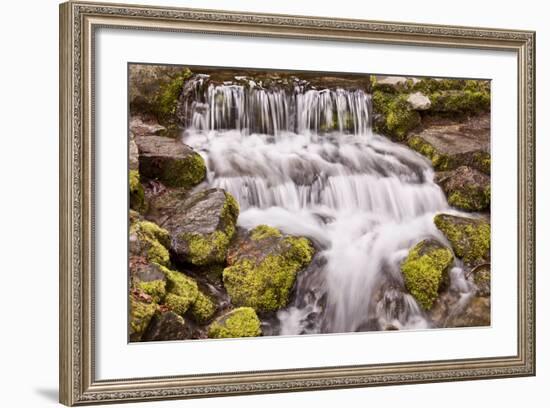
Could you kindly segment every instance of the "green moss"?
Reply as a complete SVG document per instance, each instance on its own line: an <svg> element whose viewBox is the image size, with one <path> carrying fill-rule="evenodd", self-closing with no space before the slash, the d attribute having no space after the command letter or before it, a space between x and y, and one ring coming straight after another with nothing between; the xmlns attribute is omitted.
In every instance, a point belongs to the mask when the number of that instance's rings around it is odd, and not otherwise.
<svg viewBox="0 0 550 408"><path fill-rule="evenodd" d="M186 68L175 75L170 81L163 83L153 99L153 110L157 117L160 123L170 125L174 123L179 98L186 80L191 77L192 74L190 70Z"/></svg>
<svg viewBox="0 0 550 408"><path fill-rule="evenodd" d="M147 328L154 314L155 314L158 306L154 303L147 303L136 300L133 296L130 296L130 337L131 341L139 341L143 333Z"/></svg>
<svg viewBox="0 0 550 408"><path fill-rule="evenodd" d="M490 109L490 93L487 91L478 91L465 90L461 91L457 91L435 92L429 96L431 103L430 112L440 113L465 114L472 114L487 111Z"/></svg>
<svg viewBox="0 0 550 408"><path fill-rule="evenodd" d="M311 262L314 250L309 241L305 238L288 237L284 241L285 249L279 254L269 254L259 262L245 258L240 260L223 271L223 282L233 304L239 306L246 306L254 308L257 312L265 312L274 311L286 306L290 292L294 284L298 271Z"/></svg>
<svg viewBox="0 0 550 408"><path fill-rule="evenodd" d="M276 228L265 225L260 225L256 227L251 231L251 239L254 240L260 240L271 237L280 237L282 236L281 232L277 229Z"/></svg>
<svg viewBox="0 0 550 408"><path fill-rule="evenodd" d="M199 323L203 324L209 321L214 315L216 311L216 306L214 302L206 295L199 290L197 297L191 307L190 311L195 321Z"/></svg>
<svg viewBox="0 0 550 408"><path fill-rule="evenodd" d="M230 240L226 233L221 231L214 231L212 234L203 235L196 233L182 233L180 237L188 243L188 258L189 262L197 266L201 266L213 263L224 263Z"/></svg>
<svg viewBox="0 0 550 408"><path fill-rule="evenodd" d="M130 208L136 211L141 212L145 212L147 207L146 204L144 190L142 185L141 185L139 172L136 170L130 170L129 175L129 182L130 204Z"/></svg>
<svg viewBox="0 0 550 408"><path fill-rule="evenodd" d="M130 226L130 234L136 234L143 248L144 254L149 262L167 266L170 262L169 253L167 248L170 244L170 238L169 234L166 230L151 222L147 221L138 221Z"/></svg>
<svg viewBox="0 0 550 408"><path fill-rule="evenodd" d="M165 297L164 304L176 313L182 316L197 299L199 292L196 282L182 273L170 270L164 267L161 267L161 271L165 274L167 281L166 288L168 292Z"/></svg>
<svg viewBox="0 0 550 408"><path fill-rule="evenodd" d="M480 211L486 209L490 204L490 186L484 189L478 186L471 186L467 185L454 191L449 195L448 200L449 204L466 211Z"/></svg>
<svg viewBox="0 0 550 408"><path fill-rule="evenodd" d="M426 310L430 310L434 302L438 295L439 289L445 274L452 263L453 259L453 255L450 249L434 244L429 241L422 241L411 249L405 261L402 263L401 268L407 289L415 298L420 305Z"/></svg>
<svg viewBox="0 0 550 408"><path fill-rule="evenodd" d="M424 140L418 136L413 136L408 139L407 143L409 147L428 158L432 162L432 166L439 171L444 171L449 169L452 164L452 160L447 156L443 154L438 153L436 149L429 143Z"/></svg>
<svg viewBox="0 0 550 408"><path fill-rule="evenodd" d="M179 187L190 188L202 182L206 176L206 166L204 160L200 154L195 152L182 159L178 159L166 160L159 177L168 187Z"/></svg>
<svg viewBox="0 0 550 408"><path fill-rule="evenodd" d="M235 225L237 221L240 210L239 204L233 196L229 192L225 192L225 197L226 199L223 206L221 214L221 220L225 227L225 234L230 241L235 232Z"/></svg>
<svg viewBox="0 0 550 408"><path fill-rule="evenodd" d="M437 227L446 237L449 241L456 255L464 260L468 264L473 265L484 261L489 257L490 243L490 225L486 222L482 220L476 220L452 216L444 214L439 214L434 217L434 222Z"/></svg>
<svg viewBox="0 0 550 408"><path fill-rule="evenodd" d="M261 335L261 323L253 308L246 307L242 307L232 310L232 311L216 320L209 328L208 335L211 338L227 338L250 337L255 337Z"/></svg>
<svg viewBox="0 0 550 408"><path fill-rule="evenodd" d="M490 154L486 152L478 151L473 154L473 159L471 165L478 170L486 174L491 175L491 158Z"/></svg>
<svg viewBox="0 0 550 408"><path fill-rule="evenodd" d="M160 303L162 302L166 294L166 282L163 280L154 280L152 281L141 281L137 283L137 287L142 291L147 294L151 296L153 302Z"/></svg>
<svg viewBox="0 0 550 408"><path fill-rule="evenodd" d="M381 115L383 119L375 123L375 131L385 134L395 139L400 141L404 140L409 131L420 125L420 115L412 109L409 103L407 102L408 94L396 94L385 92L379 90L373 92L373 108L374 112Z"/></svg>

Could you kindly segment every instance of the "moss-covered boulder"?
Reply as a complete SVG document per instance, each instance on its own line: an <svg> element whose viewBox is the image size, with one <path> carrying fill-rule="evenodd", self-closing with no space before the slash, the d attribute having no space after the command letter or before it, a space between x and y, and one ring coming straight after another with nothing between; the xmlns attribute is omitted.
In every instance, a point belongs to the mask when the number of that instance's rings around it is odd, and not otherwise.
<svg viewBox="0 0 550 408"><path fill-rule="evenodd" d="M189 313L196 322L200 324L204 324L210 321L216 313L217 309L216 303L214 301L211 297L199 290L197 297L191 306Z"/></svg>
<svg viewBox="0 0 550 408"><path fill-rule="evenodd" d="M170 244L170 237L168 231L151 222L138 219L130 225L129 234L129 251L131 255L138 256L145 258L148 262L168 266L170 262L168 248Z"/></svg>
<svg viewBox="0 0 550 408"><path fill-rule="evenodd" d="M155 263L147 263L143 258L137 257L131 257L129 262L130 266L130 275L132 288L136 289L150 296L153 302L158 303L163 303L166 293L166 288L167 282L161 266Z"/></svg>
<svg viewBox="0 0 550 408"><path fill-rule="evenodd" d="M141 341L159 341L182 340L190 339L192 336L192 331L190 327L186 322L183 317L171 311L166 311L164 312L155 314L152 318L147 328L141 337Z"/></svg>
<svg viewBox="0 0 550 408"><path fill-rule="evenodd" d="M314 254L314 249L311 243L307 238L284 235L277 229L265 226L260 226L250 231L241 233L232 245L228 254L228 260L229 266L223 270L223 282L234 306L246 306L254 308L258 312L271 312L286 306L298 272L310 263Z"/></svg>
<svg viewBox="0 0 550 408"><path fill-rule="evenodd" d="M134 294L130 294L129 317L129 331L130 341L140 341L152 318L157 311L157 304L148 300L141 298Z"/></svg>
<svg viewBox="0 0 550 408"><path fill-rule="evenodd" d="M467 166L462 166L454 170L438 176L438 183L446 194L449 204L462 210L471 212L487 210L490 207L491 189L489 176Z"/></svg>
<svg viewBox="0 0 550 408"><path fill-rule="evenodd" d="M489 222L482 218L471 218L463 217L447 214L439 214L434 217L434 223L450 242L456 256L460 258L469 266L473 267L490 261L490 248L491 240L490 236L491 230Z"/></svg>
<svg viewBox="0 0 550 408"><path fill-rule="evenodd" d="M209 189L189 196L174 208L170 216L163 225L170 233L172 237L172 251L179 261L199 266L224 263L225 261L229 244L235 232L235 227L239 211L238 204L232 195L220 189Z"/></svg>
<svg viewBox="0 0 550 408"><path fill-rule="evenodd" d="M261 323L254 309L247 307L240 307L229 312L220 317L210 325L208 332L208 338L227 338L250 337L261 336Z"/></svg>
<svg viewBox="0 0 550 408"><path fill-rule="evenodd" d="M454 258L451 250L435 240L425 240L420 242L411 249L407 257L401 265L401 271L403 275L406 288L417 301L423 309L429 310L438 296L441 287L448 275L448 270L453 262Z"/></svg>
<svg viewBox="0 0 550 408"><path fill-rule="evenodd" d="M459 121L436 118L424 120L422 131L412 132L407 141L407 145L430 160L435 170L440 171L452 170L465 165L477 170L485 174L490 174L491 158L489 153L490 145L490 116L486 114Z"/></svg>
<svg viewBox="0 0 550 408"><path fill-rule="evenodd" d="M143 213L145 212L147 208L144 191L142 184L141 184L139 172L136 170L129 170L129 188L130 208L138 212Z"/></svg>
<svg viewBox="0 0 550 408"><path fill-rule="evenodd" d="M195 301L199 293L198 285L193 279L180 272L175 271L162 267L162 271L165 275L167 280L167 286L166 284L167 293L165 297L164 304L171 310L180 315L184 315Z"/></svg>
<svg viewBox="0 0 550 408"><path fill-rule="evenodd" d="M141 176L147 179L159 180L169 187L183 187L190 188L202 182L206 176L206 167L203 158L190 147L175 139L161 136L143 136L135 138L139 153L139 169Z"/></svg>

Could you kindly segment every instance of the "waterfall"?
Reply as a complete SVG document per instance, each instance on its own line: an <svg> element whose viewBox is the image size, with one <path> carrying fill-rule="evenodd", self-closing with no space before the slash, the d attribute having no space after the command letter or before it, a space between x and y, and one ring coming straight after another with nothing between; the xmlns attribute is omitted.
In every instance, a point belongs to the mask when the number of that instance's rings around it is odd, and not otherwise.
<svg viewBox="0 0 550 408"><path fill-rule="evenodd" d="M249 229L261 224L274 226L289 234L307 236L318 250L312 264L298 275L291 304L262 321L264 334L282 334L331 333L373 330L427 328L430 323L412 296L405 291L399 265L412 246L424 238L445 239L431 222L435 213L450 210L442 191L434 182L434 173L430 163L415 152L371 131L371 97L365 90L340 88L320 89L298 79L268 86L243 77L215 84L207 75L198 75L187 84L181 99L180 117L184 125L183 140L203 155L208 166L208 184L227 190L235 196L241 207L238 225ZM455 265L459 273L452 274L451 279L464 279L460 265Z"/></svg>

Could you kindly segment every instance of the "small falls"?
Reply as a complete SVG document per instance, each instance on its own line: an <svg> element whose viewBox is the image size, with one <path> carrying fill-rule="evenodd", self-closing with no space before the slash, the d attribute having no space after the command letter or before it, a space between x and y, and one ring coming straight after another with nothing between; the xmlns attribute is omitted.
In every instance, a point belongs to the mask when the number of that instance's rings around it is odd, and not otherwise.
<svg viewBox="0 0 550 408"><path fill-rule="evenodd" d="M347 89L340 87L321 89L299 79L266 85L244 77L236 77L234 81L215 83L206 75L198 75L187 83L182 96L179 115L184 126L183 141L201 153L207 162L209 185L226 189L235 196L242 209L237 224L248 229L263 224L274 226L289 234L306 236L313 241L318 251L310 266L298 275L291 303L273 316L263 318L263 330L266 335L283 335L428 328L430 323L412 296L405 291L399 265L411 247L424 238L444 239L432 222L435 213L449 210L445 196L433 180L434 172L429 162L411 150L372 132L370 95L362 89ZM452 284L460 286L464 279L461 267L456 264L451 277Z"/></svg>

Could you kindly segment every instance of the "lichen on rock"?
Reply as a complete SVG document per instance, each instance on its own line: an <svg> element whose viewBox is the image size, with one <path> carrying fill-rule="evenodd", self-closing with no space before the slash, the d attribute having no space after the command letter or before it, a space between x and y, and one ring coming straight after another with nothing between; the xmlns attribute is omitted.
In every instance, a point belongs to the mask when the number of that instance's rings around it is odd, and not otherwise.
<svg viewBox="0 0 550 408"><path fill-rule="evenodd" d="M490 261L490 245L491 241L490 236L491 229L489 224L484 218L471 218L463 217L447 214L439 214L434 217L434 222L437 227L445 236L449 241L456 256L462 259L468 266L474 266Z"/></svg>
<svg viewBox="0 0 550 408"><path fill-rule="evenodd" d="M241 307L231 311L220 317L210 325L208 332L208 337L221 339L222 338L255 337L261 335L261 324L255 311L249 307Z"/></svg>
<svg viewBox="0 0 550 408"><path fill-rule="evenodd" d="M262 225L238 238L232 248L228 257L229 265L223 272L223 283L234 305L251 307L260 312L269 312L277 310L287 305L289 298L290 292L294 285L297 273L311 262L315 250L307 238L301 237L286 236L274 229L268 230Z"/></svg>
<svg viewBox="0 0 550 408"><path fill-rule="evenodd" d="M417 301L423 309L427 310L431 309L433 303L437 297L442 283L445 278L449 268L452 265L454 257L450 249L433 240L425 240L420 242L411 249L407 257L401 265L401 269L404 279L406 288Z"/></svg>

